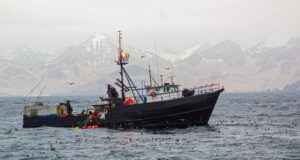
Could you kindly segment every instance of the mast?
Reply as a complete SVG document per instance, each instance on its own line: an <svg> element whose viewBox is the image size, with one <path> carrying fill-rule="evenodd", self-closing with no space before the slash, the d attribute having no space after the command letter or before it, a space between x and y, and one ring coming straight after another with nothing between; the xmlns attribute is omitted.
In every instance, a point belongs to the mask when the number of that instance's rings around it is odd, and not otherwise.
<svg viewBox="0 0 300 160"><path fill-rule="evenodd" d="M155 59L156 63L157 75L159 76L158 62L158 58L157 51L156 38L154 43L155 51ZM158 79L158 81L159 81L159 80Z"/></svg>
<svg viewBox="0 0 300 160"><path fill-rule="evenodd" d="M118 61L118 65L120 65L120 71L121 69L120 73L121 77L121 83L122 81L121 86L122 101L126 100L125 99L124 87L123 72L123 64L122 55L123 51L121 42L122 38L122 32L120 31L118 31L119 35L119 50Z"/></svg>
<svg viewBox="0 0 300 160"><path fill-rule="evenodd" d="M177 76L172 76L172 75L169 77L167 78L170 78L171 82L172 85L176 84L174 82L174 78Z"/></svg>
<svg viewBox="0 0 300 160"><path fill-rule="evenodd" d="M148 65L149 71L148 69L149 73L150 83L151 88L152 86L152 78L151 73L150 64Z"/></svg>
<svg viewBox="0 0 300 160"><path fill-rule="evenodd" d="M161 84L163 87L163 75L160 75L161 80Z"/></svg>
<svg viewBox="0 0 300 160"><path fill-rule="evenodd" d="M120 70L121 80L117 79L117 81L115 84L121 88L122 100L124 103L125 99L125 92L131 90L134 97L136 101L138 100L134 92L135 91L136 91L140 99L144 102L143 98L142 97L136 89L136 87L130 77L126 70L125 71L124 65L128 64L129 53L123 51L122 46L121 39L122 41L122 35L121 31L118 31L119 35L119 49L117 65L120 65ZM129 86L128 88L124 83L124 74Z"/></svg>

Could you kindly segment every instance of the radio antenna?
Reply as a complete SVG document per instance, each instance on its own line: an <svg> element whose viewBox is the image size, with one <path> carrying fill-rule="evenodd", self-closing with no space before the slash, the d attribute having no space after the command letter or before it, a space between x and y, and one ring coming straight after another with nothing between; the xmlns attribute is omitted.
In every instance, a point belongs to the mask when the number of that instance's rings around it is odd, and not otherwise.
<svg viewBox="0 0 300 160"><path fill-rule="evenodd" d="M154 42L155 55L156 61L155 59L156 63L157 74L159 77L160 73L159 75L158 61L157 49L156 36Z"/></svg>

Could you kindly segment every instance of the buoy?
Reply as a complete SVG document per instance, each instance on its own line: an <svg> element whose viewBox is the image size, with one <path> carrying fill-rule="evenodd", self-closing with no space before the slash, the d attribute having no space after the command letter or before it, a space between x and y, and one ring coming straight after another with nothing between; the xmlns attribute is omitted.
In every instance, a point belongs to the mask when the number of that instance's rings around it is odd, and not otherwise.
<svg viewBox="0 0 300 160"><path fill-rule="evenodd" d="M91 129L92 127L93 126L88 126L88 129Z"/></svg>
<svg viewBox="0 0 300 160"><path fill-rule="evenodd" d="M134 100L132 98L128 98L125 100L125 104L129 105L134 103Z"/></svg>
<svg viewBox="0 0 300 160"><path fill-rule="evenodd" d="M152 92L151 91L150 96L155 97L156 96L156 92Z"/></svg>
<svg viewBox="0 0 300 160"><path fill-rule="evenodd" d="M81 129L85 129L86 127L87 126L82 126Z"/></svg>

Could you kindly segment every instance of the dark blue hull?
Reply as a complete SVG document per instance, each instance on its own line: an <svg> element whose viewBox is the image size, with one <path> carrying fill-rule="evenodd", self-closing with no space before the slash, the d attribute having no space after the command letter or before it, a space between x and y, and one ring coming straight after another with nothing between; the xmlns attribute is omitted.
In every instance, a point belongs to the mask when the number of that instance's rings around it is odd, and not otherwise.
<svg viewBox="0 0 300 160"><path fill-rule="evenodd" d="M120 106L111 110L106 116L105 120L100 120L96 122L101 126L99 127L118 128L126 128L130 127L143 128L176 127L181 127L193 125L206 125L208 122L212 113L219 96L223 89L221 89L214 92L205 94L186 97L166 101L154 102L143 104L126 105ZM87 118L86 116L78 116L56 117L28 117L24 116L23 127L39 127L43 126L60 127L74 127L76 126Z"/></svg>
<svg viewBox="0 0 300 160"><path fill-rule="evenodd" d="M113 110L106 115L106 120L102 122L102 125L115 128L121 127L125 128L130 127L139 127L143 128L162 127L177 127L193 125L206 125L208 122L218 99L219 95L223 90L220 90L212 93L181 98L168 101L154 102L152 103L121 106Z"/></svg>
<svg viewBox="0 0 300 160"><path fill-rule="evenodd" d="M75 116L57 117L53 117L41 116L31 117L23 116L23 128L42 127L42 126L57 127L74 127L78 126L78 123L83 121L88 117L86 116Z"/></svg>

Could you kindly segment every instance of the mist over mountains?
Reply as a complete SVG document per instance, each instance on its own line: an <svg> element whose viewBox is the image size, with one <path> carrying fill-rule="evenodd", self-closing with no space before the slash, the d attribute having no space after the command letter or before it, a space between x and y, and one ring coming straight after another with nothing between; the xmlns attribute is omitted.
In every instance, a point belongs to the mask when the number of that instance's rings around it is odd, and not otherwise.
<svg viewBox="0 0 300 160"><path fill-rule="evenodd" d="M148 65L151 65L152 72L159 82L159 75L164 75L164 82L170 81L168 77L173 75L177 76L174 81L188 87L209 83L219 83L225 86L227 91L260 91L273 90L285 88L295 91L299 91L300 69L300 38L291 38L286 44L278 46L271 46L263 42L246 49L241 47L238 43L228 40L214 45L206 44L200 44L180 53L175 53L147 51L127 46L122 47L130 53L129 64L125 66L138 87L144 79L148 84ZM56 53L49 53L41 51L36 51L27 46L23 45L16 48L13 52L13 58L9 59L0 58L0 95L4 96L11 95L24 95L38 83L42 81L40 88L37 88L36 95L43 86L47 86L43 94L46 95L99 95L105 93L107 83L113 84L119 75L119 69L115 62L117 58L117 42L106 35L97 33L92 36L80 44L63 49Z"/></svg>

